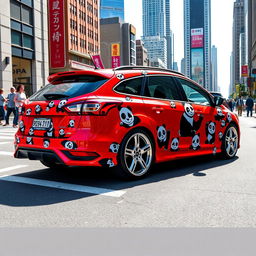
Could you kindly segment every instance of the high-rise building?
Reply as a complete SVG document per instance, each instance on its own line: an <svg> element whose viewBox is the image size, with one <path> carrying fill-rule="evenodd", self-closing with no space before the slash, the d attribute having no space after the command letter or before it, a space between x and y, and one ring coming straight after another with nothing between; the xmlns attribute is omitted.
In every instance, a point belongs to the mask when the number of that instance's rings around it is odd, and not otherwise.
<svg viewBox="0 0 256 256"><path fill-rule="evenodd" d="M50 55L50 73L55 73L61 71L90 69L94 68L91 58L91 55L99 54L100 50L100 45L99 40L100 36L99 21L99 0L89 0L87 1L83 0L77 1L71 0L63 1L49 0L48 9L49 7L49 33Z"/></svg>
<svg viewBox="0 0 256 256"><path fill-rule="evenodd" d="M234 92L236 91L236 85L241 83L240 77L241 65L240 67L241 62L240 59L240 50L245 48L245 44L244 40L241 40L241 33L244 33L245 29L244 8L244 0L237 0L234 2L233 15L233 50L232 48L233 59L232 57L233 63L232 68L233 68L232 72L233 76L232 80L233 82L231 91Z"/></svg>
<svg viewBox="0 0 256 256"><path fill-rule="evenodd" d="M107 18L118 17L122 20L120 21L124 21L124 0L101 0L100 3L100 18Z"/></svg>
<svg viewBox="0 0 256 256"><path fill-rule="evenodd" d="M173 66L173 54L172 35L170 19L170 0L143 0L143 40L148 51L149 59L153 62L155 62L157 58L161 59L165 67L171 69Z"/></svg>
<svg viewBox="0 0 256 256"><path fill-rule="evenodd" d="M185 45L184 49L185 63L185 74L195 81L202 85L208 90L212 90L211 81L211 0L184 0L184 23L185 27L184 36Z"/></svg>
<svg viewBox="0 0 256 256"><path fill-rule="evenodd" d="M211 54L212 73L211 71L212 81L212 91L213 91L217 92L218 90L218 60L217 53L217 49L213 44Z"/></svg>
<svg viewBox="0 0 256 256"><path fill-rule="evenodd" d="M178 63L177 62L173 62L173 70L178 72L179 71L178 67Z"/></svg>
<svg viewBox="0 0 256 256"><path fill-rule="evenodd" d="M119 17L112 18L100 19L101 43L101 55L105 68L113 68L124 65L132 65L132 66L136 65L136 30L134 26L128 23L123 23Z"/></svg>
<svg viewBox="0 0 256 256"><path fill-rule="evenodd" d="M185 58L182 58L181 62L180 66L181 64L181 73L184 74L185 74Z"/></svg>
<svg viewBox="0 0 256 256"><path fill-rule="evenodd" d="M136 65L139 66L149 66L148 52L146 48L144 46L144 42L141 40L136 40Z"/></svg>
<svg viewBox="0 0 256 256"><path fill-rule="evenodd" d="M20 84L25 84L26 95L30 95L47 83L47 78L49 74L48 49L47 0L28 0L24 1L12 0L10 1L1 1L0 16L0 58L1 62L0 67L0 88L4 89L4 94L8 93L11 86L17 87Z"/></svg>

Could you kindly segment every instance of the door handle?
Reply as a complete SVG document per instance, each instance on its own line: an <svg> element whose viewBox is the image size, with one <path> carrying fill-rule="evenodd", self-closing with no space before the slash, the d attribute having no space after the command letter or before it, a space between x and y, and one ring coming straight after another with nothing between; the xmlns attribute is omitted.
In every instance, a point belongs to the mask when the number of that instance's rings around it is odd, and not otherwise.
<svg viewBox="0 0 256 256"><path fill-rule="evenodd" d="M160 107L152 107L153 112L154 111L156 111L157 114L159 114L164 111L164 108Z"/></svg>

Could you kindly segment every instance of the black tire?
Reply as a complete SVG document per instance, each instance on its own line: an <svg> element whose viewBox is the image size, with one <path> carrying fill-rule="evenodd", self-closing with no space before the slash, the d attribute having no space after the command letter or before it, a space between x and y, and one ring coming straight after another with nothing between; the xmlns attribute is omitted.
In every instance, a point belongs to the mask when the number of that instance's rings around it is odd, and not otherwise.
<svg viewBox="0 0 256 256"><path fill-rule="evenodd" d="M127 180L135 180L143 178L148 175L154 162L154 158L155 154L154 144L153 140L149 134L143 130L138 128L129 132L124 138L120 146L118 157L118 164L113 170L114 172L119 178ZM135 136L139 134L139 147L141 144L142 148L138 148L133 150L129 148L132 143L133 138L135 143ZM132 167L132 161L136 162L134 172L129 171L128 165L130 160L131 162L130 167ZM126 149L133 151L134 156L126 156ZM142 167L143 163L145 163L146 168ZM139 170L141 166L141 171ZM147 147L148 144L148 149Z"/></svg>
<svg viewBox="0 0 256 256"><path fill-rule="evenodd" d="M61 164L57 164L53 162L41 160L39 161L45 166L53 170L57 170L66 169L67 167L65 165Z"/></svg>
<svg viewBox="0 0 256 256"><path fill-rule="evenodd" d="M223 136L222 141L222 148L221 146L222 152L221 150L220 157L223 159L231 159L235 157L238 149L239 135L237 126L234 124L230 124L227 128ZM230 142L232 146L233 144L234 151L230 145L230 149L228 145ZM232 135L230 135L230 129L232 133ZM233 137L232 139L231 141L231 137ZM229 151L230 150L231 150L231 152Z"/></svg>

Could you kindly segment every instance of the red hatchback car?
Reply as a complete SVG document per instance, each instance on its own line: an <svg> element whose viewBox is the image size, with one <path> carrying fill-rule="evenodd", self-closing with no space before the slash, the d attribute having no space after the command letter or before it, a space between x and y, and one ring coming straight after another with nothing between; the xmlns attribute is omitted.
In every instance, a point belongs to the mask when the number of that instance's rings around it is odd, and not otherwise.
<svg viewBox="0 0 256 256"><path fill-rule="evenodd" d="M222 98L213 96L200 86L180 73L156 68L134 67L120 67L113 70L93 70L58 73L49 77L49 84L34 94L20 111L21 116L15 143L15 157L41 161L46 166L52 168L67 166L104 166L113 168L120 176L127 178L137 178L142 177L149 173L152 164L175 159L219 153L225 158L232 158L236 155L239 144L240 135L238 117L222 105Z"/></svg>

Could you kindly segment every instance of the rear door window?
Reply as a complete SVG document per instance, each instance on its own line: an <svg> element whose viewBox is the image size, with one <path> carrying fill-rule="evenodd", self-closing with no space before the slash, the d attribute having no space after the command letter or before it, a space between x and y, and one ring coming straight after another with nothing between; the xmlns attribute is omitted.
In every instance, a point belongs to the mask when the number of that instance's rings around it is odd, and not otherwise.
<svg viewBox="0 0 256 256"><path fill-rule="evenodd" d="M67 98L71 98L79 96L90 93L95 91L99 88L106 82L109 81L105 78L94 76L71 76L69 77L62 77L52 83L47 85L30 97L31 102L32 101L41 101L58 99Z"/></svg>
<svg viewBox="0 0 256 256"><path fill-rule="evenodd" d="M141 91L143 80L143 79L141 76L140 78L136 78L127 80L120 83L115 89L115 91L126 94L135 95L141 95Z"/></svg>

